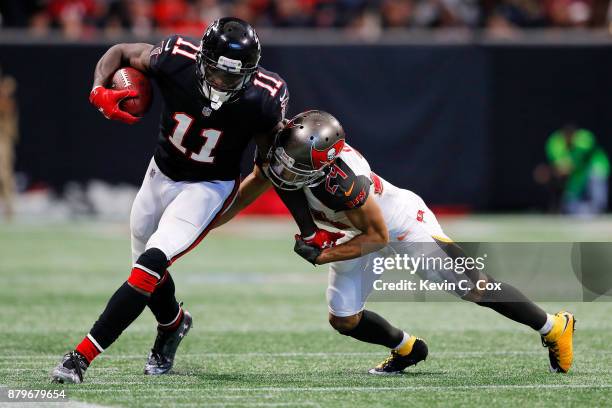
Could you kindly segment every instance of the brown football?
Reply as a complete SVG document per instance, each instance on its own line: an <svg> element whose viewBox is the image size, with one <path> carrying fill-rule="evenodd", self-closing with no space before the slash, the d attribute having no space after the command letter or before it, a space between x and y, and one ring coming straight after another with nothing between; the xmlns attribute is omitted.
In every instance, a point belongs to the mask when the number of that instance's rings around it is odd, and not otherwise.
<svg viewBox="0 0 612 408"><path fill-rule="evenodd" d="M127 89L137 91L138 95L134 97L129 97L122 100L120 104L120 108L134 116L141 117L149 110L152 100L152 92L150 80L143 73L136 69L129 67L125 67L116 71L112 79L112 89L119 90Z"/></svg>

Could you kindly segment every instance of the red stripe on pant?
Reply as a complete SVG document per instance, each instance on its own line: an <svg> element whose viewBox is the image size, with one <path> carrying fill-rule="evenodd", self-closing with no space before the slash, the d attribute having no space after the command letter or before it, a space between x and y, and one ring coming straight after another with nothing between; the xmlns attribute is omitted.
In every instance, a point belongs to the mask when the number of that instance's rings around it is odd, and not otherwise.
<svg viewBox="0 0 612 408"><path fill-rule="evenodd" d="M232 202L238 190L240 183L240 179L238 177L235 181L235 184L232 191L225 201L221 209L202 232L196 239L188 248L176 255L171 259L169 263L170 265L175 261L196 247L204 238L210 230L212 225L217 221Z"/></svg>

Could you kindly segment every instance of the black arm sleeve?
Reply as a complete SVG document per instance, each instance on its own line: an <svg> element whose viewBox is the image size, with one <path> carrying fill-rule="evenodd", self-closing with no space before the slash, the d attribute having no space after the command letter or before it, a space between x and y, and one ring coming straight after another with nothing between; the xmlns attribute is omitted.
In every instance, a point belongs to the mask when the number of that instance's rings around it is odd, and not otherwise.
<svg viewBox="0 0 612 408"><path fill-rule="evenodd" d="M303 190L292 191L282 190L275 187L277 193L289 211L300 229L300 233L304 238L312 235L316 232L317 228L310 212L306 197Z"/></svg>

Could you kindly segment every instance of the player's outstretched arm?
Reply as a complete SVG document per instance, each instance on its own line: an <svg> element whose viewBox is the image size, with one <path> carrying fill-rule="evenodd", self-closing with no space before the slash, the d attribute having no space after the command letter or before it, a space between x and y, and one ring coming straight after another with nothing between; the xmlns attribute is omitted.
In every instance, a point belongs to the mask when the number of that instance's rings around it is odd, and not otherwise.
<svg viewBox="0 0 612 408"><path fill-rule="evenodd" d="M357 258L380 249L384 247L389 241L389 235L383 215L380 208L373 197L369 196L364 204L356 209L348 210L345 212L348 218L353 225L362 232L350 240L337 246L321 250L313 263L320 264ZM304 243L297 240L295 251L303 256L300 250L305 252L311 249L310 245L309 248L303 247Z"/></svg>
<svg viewBox="0 0 612 408"><path fill-rule="evenodd" d="M214 229L228 222L242 210L247 207L269 188L271 184L267 178L263 174L261 170L258 166L254 166L253 171L241 182L236 198L233 203L213 226Z"/></svg>
<svg viewBox="0 0 612 408"><path fill-rule="evenodd" d="M136 91L132 90L120 90L118 91L106 88L107 85L114 74L118 69L124 66L130 66L141 71L148 71L150 64L150 53L153 47L152 45L143 43L136 43L132 44L117 44L110 48L102 57L98 62L95 69L93 86L90 95L90 101L106 118L121 121L130 124L136 123L139 119L119 109L119 104L124 98L136 96Z"/></svg>

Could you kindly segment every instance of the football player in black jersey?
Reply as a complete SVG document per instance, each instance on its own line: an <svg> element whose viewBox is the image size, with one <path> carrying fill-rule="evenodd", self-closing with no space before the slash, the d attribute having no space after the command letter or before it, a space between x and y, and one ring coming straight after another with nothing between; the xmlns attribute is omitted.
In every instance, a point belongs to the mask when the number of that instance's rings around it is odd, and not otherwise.
<svg viewBox="0 0 612 408"><path fill-rule="evenodd" d="M259 66L260 44L254 29L247 23L235 18L223 18L211 24L200 41L178 35L169 36L158 44L118 44L110 48L97 63L90 101L105 117L131 124L139 120L119 108L120 100L137 95L133 90L114 90L107 87L112 76L120 67L130 66L144 72L158 83L163 101L158 144L132 208L130 219L133 267L128 279L113 295L90 331L74 351L67 353L51 375L56 382L80 383L87 368L94 358L112 344L148 305L158 323L157 336L145 367L145 374L156 375L168 372L172 366L177 347L192 325L192 316L176 301L174 283L168 271L170 265L197 245L206 235L214 223L235 198L239 183L241 157L249 142L254 138L260 152L267 152L283 120L289 96L286 84L278 75ZM304 197L279 191L281 197L312 244L334 239L334 235L318 229L302 204Z"/></svg>
<svg viewBox="0 0 612 408"><path fill-rule="evenodd" d="M375 257L385 258L388 252L384 249L389 242L393 242L392 256L398 251L413 256L426 252L432 257L465 257L463 251L448 238L437 221L435 216L419 196L408 190L400 189L375 174L364 157L346 143L343 128L333 116L321 111L307 111L291 119L277 136L266 161L240 186L240 197L218 222L225 222L256 198L256 194L271 183L285 190L303 190L306 200L303 204L322 225L334 227L346 235L336 245L334 240L315 247L296 235L295 252L313 264L330 264L327 293L330 324L340 333L365 342L386 346L391 349L391 355L368 372L372 374L396 374L426 358L428 350L424 341L393 326L381 316L365 308L365 302L379 276L371 267ZM575 320L573 314L563 311L551 316L528 299L517 289L503 282L498 281L476 269L460 274L437 271L423 278L433 280L440 276L450 282L463 280L464 287L454 292L461 298L489 308L514 321L527 325L538 332L549 351L550 370L556 372L568 372L573 360L572 340Z"/></svg>

